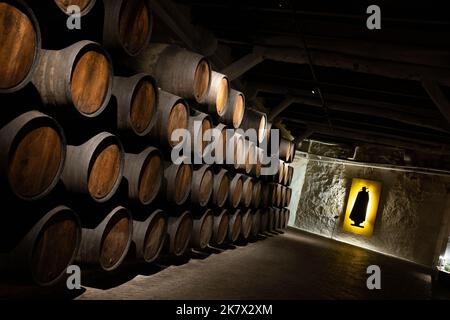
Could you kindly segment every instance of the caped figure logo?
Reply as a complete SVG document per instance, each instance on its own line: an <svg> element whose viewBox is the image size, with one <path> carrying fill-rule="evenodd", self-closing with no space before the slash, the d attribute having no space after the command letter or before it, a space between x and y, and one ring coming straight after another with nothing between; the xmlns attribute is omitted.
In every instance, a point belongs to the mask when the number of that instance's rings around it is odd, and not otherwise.
<svg viewBox="0 0 450 320"><path fill-rule="evenodd" d="M363 223L366 219L366 215L368 206L369 198L369 193L366 187L363 187L361 191L358 194L354 205L350 215L350 219L354 222L352 225L353 226L361 228L365 228L359 224Z"/></svg>

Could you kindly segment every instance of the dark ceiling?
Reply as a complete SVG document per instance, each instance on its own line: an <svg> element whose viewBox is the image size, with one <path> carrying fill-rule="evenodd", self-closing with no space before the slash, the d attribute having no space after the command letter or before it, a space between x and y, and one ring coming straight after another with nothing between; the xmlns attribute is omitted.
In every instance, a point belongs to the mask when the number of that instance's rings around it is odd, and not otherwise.
<svg viewBox="0 0 450 320"><path fill-rule="evenodd" d="M450 13L445 6L432 1L284 1L242 1L180 0L175 3L189 8L191 23L211 31L218 41L220 49L228 47L232 60L249 65L247 69L235 63L238 77L234 82L235 86L245 92L249 101L259 101L274 118L274 122L282 122L295 138L308 138L326 141L354 143L360 141L437 153L450 153L450 86ZM370 30L366 27L367 7L376 3L381 9L382 30Z"/></svg>

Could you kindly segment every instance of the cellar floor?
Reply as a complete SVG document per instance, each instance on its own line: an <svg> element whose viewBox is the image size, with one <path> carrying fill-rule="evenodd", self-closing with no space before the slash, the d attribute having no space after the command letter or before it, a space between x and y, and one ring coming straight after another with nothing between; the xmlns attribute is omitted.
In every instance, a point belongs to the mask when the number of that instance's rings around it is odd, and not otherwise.
<svg viewBox="0 0 450 320"><path fill-rule="evenodd" d="M76 299L414 299L445 298L441 292L433 294L431 276L428 270L407 262L352 246L307 234L291 230L280 236L270 236L260 241L243 246L232 247L225 251L213 250L207 254L197 254L188 261L179 261L169 266L157 266L136 272L135 267L122 271L122 278L115 276L109 279L98 279ZM366 267L374 264L380 266L382 275L381 280L382 290L368 290L366 286Z"/></svg>

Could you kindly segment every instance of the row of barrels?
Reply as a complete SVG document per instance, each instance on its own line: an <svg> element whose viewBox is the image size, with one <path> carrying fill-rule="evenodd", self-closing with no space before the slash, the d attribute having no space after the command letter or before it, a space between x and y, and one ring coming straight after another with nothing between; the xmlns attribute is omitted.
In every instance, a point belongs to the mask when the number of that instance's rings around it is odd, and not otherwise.
<svg viewBox="0 0 450 320"><path fill-rule="evenodd" d="M134 244L134 258L139 262L153 263L161 254L179 256L186 254L190 249L203 250L210 246L220 246L226 243L234 243L241 240L257 239L258 235L270 232L281 232L286 228L289 217L289 210L272 208L264 210L260 209L236 210L230 211L226 209L217 210L205 209L198 214L187 210L174 216L158 209L147 215L132 215L128 209L120 206L113 209L101 219L93 219L87 211L80 217L71 209L65 206L58 206L48 211L37 221L33 221L22 237L9 252L0 254L0 268L3 277L14 281L31 282L40 286L50 286L56 284L65 276L68 266L74 263L88 269L111 271L117 269L122 263L129 252L131 244ZM2 226L1 238L11 240L11 234L18 235L13 221L8 227ZM20 224L20 229L24 229L24 224Z"/></svg>
<svg viewBox="0 0 450 320"><path fill-rule="evenodd" d="M207 206L213 193L216 205L222 206L228 196L225 191L230 190L231 199L235 191L241 196L240 190L251 197L253 187L261 189L257 171L257 165L251 165L249 171L245 162L243 166L244 174L237 173L233 170L214 171L212 166L207 165L193 166L186 164L175 165L164 160L163 154L156 148L148 147L138 154L126 153L120 139L116 136L106 132L98 134L81 145L67 145L63 130L54 119L36 111L30 111L16 118L0 129L0 146L2 150L0 158L0 174L6 181L15 195L24 200L38 200L50 193L60 179L69 192L89 195L95 202L107 202L116 192L124 176L128 182L128 198L144 205L149 204L164 190L168 201L180 205L185 202L191 193L192 202ZM291 183L293 171L292 167L280 161L279 174L275 176L275 182L281 182L286 186ZM232 206L236 208L236 201L232 201ZM246 199L245 206L250 206ZM260 191L256 192L258 199ZM253 179L249 176L254 173Z"/></svg>
<svg viewBox="0 0 450 320"><path fill-rule="evenodd" d="M121 77L114 78L112 58L107 50L114 49L115 45L109 38L122 38L117 42L130 49L129 58L116 59L116 71L125 74L151 74L161 88L177 96L197 101L210 113L215 115L236 128L240 126L244 118L245 102L241 93L230 93L229 83L226 76L212 71L208 60L200 55L171 44L154 43L148 45L150 26L142 25L142 16L151 15L147 0L118 0L104 1L106 14L104 38L101 45L94 41L84 39L60 50L50 50L42 49L38 21L29 6L20 0L1 0L0 5L0 23L3 27L0 34L0 93L7 93L20 90L31 81L39 92L45 106L70 108L85 117L94 117L102 114L110 99L115 87L123 100L133 100L126 108L131 109L136 106L136 110L128 110L127 116L133 118L133 114L147 113L147 117L130 119L145 122L139 133L145 132L150 126L155 104L158 99L154 81L147 77L140 76L127 81ZM51 4L65 7L74 1L50 0ZM122 71L117 62L126 66L126 71ZM139 110L144 104L147 110ZM144 99L151 103L140 103ZM116 18L115 22L107 21ZM41 13L45 10L37 10ZM48 22L44 17L43 21Z"/></svg>

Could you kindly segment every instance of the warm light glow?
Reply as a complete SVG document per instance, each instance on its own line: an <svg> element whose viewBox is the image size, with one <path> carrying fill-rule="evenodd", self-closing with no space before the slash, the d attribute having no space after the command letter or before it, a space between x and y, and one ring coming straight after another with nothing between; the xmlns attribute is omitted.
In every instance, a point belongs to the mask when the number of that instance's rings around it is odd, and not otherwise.
<svg viewBox="0 0 450 320"><path fill-rule="evenodd" d="M368 237L372 236L378 208L381 191L381 183L376 181L360 179L353 179L348 201L345 216L343 227L344 231ZM362 191L363 187L366 187L369 195L369 199L364 221L360 223L360 227L354 225L355 223L350 217L359 193ZM365 207L363 203L362 207Z"/></svg>

